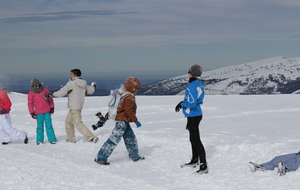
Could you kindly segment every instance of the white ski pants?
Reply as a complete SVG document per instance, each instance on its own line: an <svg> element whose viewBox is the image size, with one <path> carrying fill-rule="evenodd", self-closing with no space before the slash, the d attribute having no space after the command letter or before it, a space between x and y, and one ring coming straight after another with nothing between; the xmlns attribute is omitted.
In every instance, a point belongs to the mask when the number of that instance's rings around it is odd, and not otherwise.
<svg viewBox="0 0 300 190"><path fill-rule="evenodd" d="M10 115L9 113L5 114L0 115L0 138L2 142L11 142L12 140L11 136L12 137L16 137L22 140L24 140L26 137L27 133L25 132L12 127Z"/></svg>

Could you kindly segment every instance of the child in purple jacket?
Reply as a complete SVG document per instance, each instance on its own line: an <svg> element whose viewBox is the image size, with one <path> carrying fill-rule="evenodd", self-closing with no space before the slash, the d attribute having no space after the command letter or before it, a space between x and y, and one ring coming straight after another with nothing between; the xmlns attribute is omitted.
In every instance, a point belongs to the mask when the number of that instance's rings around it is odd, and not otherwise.
<svg viewBox="0 0 300 190"><path fill-rule="evenodd" d="M28 109L30 114L32 118L37 120L37 127L36 132L37 136L36 137L36 141L37 145L38 145L44 142L44 123L46 127L46 132L48 139L48 141L52 144L56 144L57 139L56 138L52 124L51 114L55 113L54 112L54 102L52 98L44 99L44 95L51 92L45 87L43 85L38 79L32 79L31 83L30 84L30 91L28 94Z"/></svg>

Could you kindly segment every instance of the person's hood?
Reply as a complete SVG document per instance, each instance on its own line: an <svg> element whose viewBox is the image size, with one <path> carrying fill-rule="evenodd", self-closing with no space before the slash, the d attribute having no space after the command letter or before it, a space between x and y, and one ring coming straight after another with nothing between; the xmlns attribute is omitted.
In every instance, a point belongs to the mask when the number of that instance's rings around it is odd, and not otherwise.
<svg viewBox="0 0 300 190"><path fill-rule="evenodd" d="M87 85L87 82L79 77L73 77L71 80L75 82L80 88L86 89Z"/></svg>
<svg viewBox="0 0 300 190"><path fill-rule="evenodd" d="M30 90L35 93L39 93L43 91L44 89L44 87L42 83L37 79L32 79L30 83ZM40 85L40 88L34 88L35 85Z"/></svg>
<svg viewBox="0 0 300 190"><path fill-rule="evenodd" d="M125 81L125 91L132 92L130 93L137 94L135 93L139 90L138 89L141 85L140 81L137 78L133 77L128 77Z"/></svg>

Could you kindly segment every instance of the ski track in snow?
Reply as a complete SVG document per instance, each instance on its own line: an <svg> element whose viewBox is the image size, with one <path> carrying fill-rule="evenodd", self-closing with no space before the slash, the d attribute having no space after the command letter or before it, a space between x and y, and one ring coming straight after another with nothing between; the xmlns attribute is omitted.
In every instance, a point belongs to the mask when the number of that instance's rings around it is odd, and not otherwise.
<svg viewBox="0 0 300 190"><path fill-rule="evenodd" d="M188 134L185 128L186 120L182 113L175 113L174 108L183 96L137 96L138 111L137 115L143 127L138 128L132 123L132 127L138 139L140 155L147 157L144 161L132 162L129 158L124 144L122 140L109 158L110 166L100 166L93 161L100 148L110 135L115 122L109 120L102 128L92 131L100 139L97 144L89 143L76 131L77 143L66 143L65 138L64 121L68 111L66 107L67 98L55 98L55 112L52 116L54 129L59 142L55 145L48 144L46 136L44 144L37 146L35 142L36 121L31 118L27 110L27 95L12 93L10 95L13 105L11 113L13 126L17 128L28 132L29 144L25 146L22 141L14 138L12 143L6 146L0 146L0 162L1 166L0 183L0 190L23 190L58 189L63 190L102 189L160 189L164 190L175 189L231 190L266 189L271 190L278 189L300 189L300 170L281 176L276 175L278 170L252 173L247 165L249 161L260 163L268 161L278 155L300 151L299 127L300 101L300 95L270 95L248 96L205 96L203 107L204 117L200 124L200 132L202 141L206 149L209 173L205 175L200 175L193 173L199 168L181 168L180 165L190 160L191 152ZM91 129L91 125L97 122L95 114L99 111L106 113L109 97L87 97L82 115L84 123Z"/></svg>

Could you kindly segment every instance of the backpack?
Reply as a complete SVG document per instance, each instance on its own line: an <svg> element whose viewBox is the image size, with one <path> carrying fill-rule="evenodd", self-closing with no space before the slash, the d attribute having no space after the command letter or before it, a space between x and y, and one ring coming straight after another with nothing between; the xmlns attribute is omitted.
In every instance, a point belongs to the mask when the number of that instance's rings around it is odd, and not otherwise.
<svg viewBox="0 0 300 190"><path fill-rule="evenodd" d="M114 118L118 115L117 112L120 102L121 99L128 94L130 94L130 92L126 92L122 94L121 95L118 91L118 93L113 93L111 99L108 104L109 109L108 112L108 118L114 120L116 119Z"/></svg>

